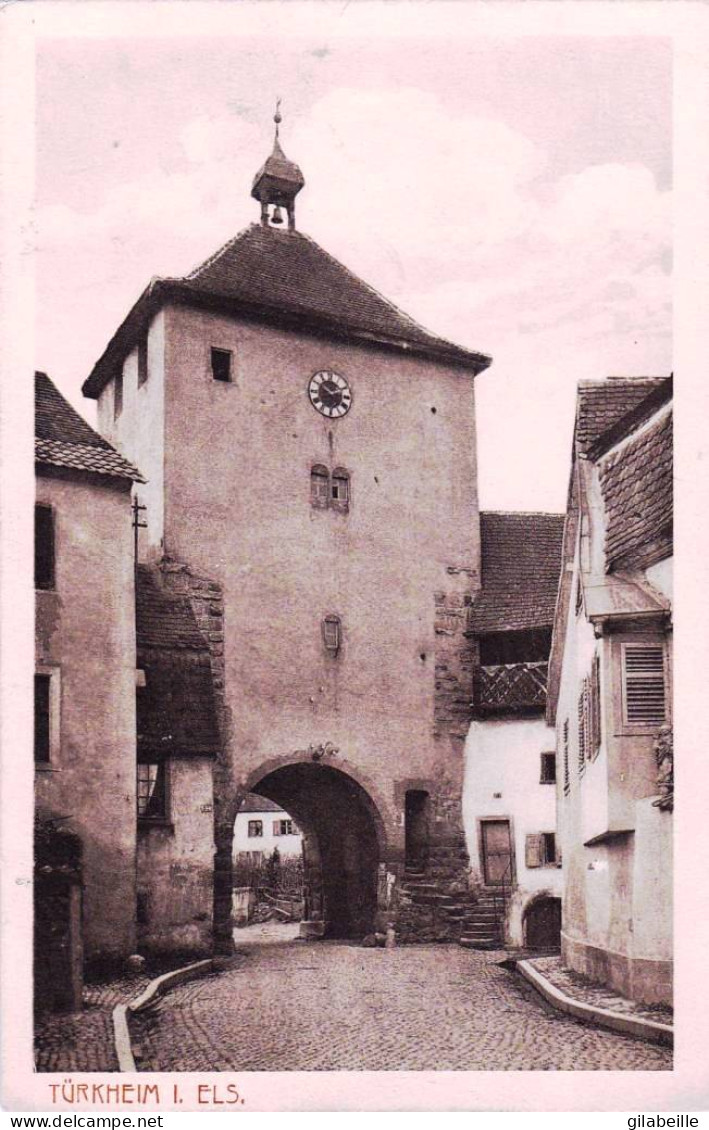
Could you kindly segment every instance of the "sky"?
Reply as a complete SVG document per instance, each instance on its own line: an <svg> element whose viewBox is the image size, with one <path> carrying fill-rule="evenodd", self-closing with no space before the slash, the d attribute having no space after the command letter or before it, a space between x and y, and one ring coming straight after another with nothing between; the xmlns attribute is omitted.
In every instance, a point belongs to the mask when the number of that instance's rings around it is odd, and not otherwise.
<svg viewBox="0 0 709 1130"><path fill-rule="evenodd" d="M297 200L297 226L431 331L494 357L492 366L476 380L480 498L484 509L564 510L566 501L576 383L613 374L657 376L671 371L671 43L659 37L384 35L331 34L327 20L289 36L279 31L280 5L267 5L273 16L268 36L241 26L235 5L232 34L213 37L43 38L36 61L37 368L48 372L71 401L93 422L93 403L81 400L80 386L123 317L153 275L185 275L259 214L249 186L272 145L274 98L282 97L282 148L302 169L307 183Z"/></svg>

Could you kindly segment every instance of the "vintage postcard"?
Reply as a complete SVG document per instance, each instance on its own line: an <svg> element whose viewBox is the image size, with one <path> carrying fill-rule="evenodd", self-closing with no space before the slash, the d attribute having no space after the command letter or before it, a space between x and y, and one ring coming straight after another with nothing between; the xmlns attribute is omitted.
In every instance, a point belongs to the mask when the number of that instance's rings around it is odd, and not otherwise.
<svg viewBox="0 0 709 1130"><path fill-rule="evenodd" d="M707 228L706 8L681 4L291 3L98 3L9 5L3 12L3 662L3 1105L11 1110L126 1112L308 1110L705 1110L707 1096L700 930L706 931L706 775L691 696L701 668L702 364ZM680 586L673 586L675 504L679 512ZM674 729L681 749L675 807Z"/></svg>

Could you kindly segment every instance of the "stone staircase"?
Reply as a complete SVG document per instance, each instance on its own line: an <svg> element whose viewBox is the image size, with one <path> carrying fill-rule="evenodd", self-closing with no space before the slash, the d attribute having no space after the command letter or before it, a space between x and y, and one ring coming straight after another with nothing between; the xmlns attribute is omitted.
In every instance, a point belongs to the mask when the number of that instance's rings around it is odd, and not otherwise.
<svg viewBox="0 0 709 1130"><path fill-rule="evenodd" d="M398 931L401 942L457 942L469 948L488 949L500 948L502 941L500 918L504 918L505 902L509 896L504 892L483 891L476 894L468 891L447 891L442 883L424 872L406 869L400 891L400 905Z"/></svg>
<svg viewBox="0 0 709 1130"><path fill-rule="evenodd" d="M502 930L509 898L509 891L505 889L495 890L485 889L478 893L477 899L465 918L463 930L459 939L462 947L478 949L500 949L504 944Z"/></svg>

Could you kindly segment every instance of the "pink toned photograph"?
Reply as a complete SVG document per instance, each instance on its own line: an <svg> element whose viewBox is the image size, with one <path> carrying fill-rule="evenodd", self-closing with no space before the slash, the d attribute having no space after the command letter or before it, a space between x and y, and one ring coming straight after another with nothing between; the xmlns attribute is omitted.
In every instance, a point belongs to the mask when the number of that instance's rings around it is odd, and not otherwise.
<svg viewBox="0 0 709 1130"><path fill-rule="evenodd" d="M21 911L31 949L23 1001L36 1109L128 1109L135 1093L167 1109L247 1109L251 1073L537 1073L590 1073L673 1072L673 363L672 329L673 45L670 36L470 25L477 6L461 4L463 31L453 34L448 5L361 5L340 15L325 5L225 5L193 36L177 4L161 28L142 4L134 26L89 3L86 29L41 18L31 57L33 346L22 378L34 403L34 619L33 726L27 709L20 744L34 768L34 809L22 814L30 855ZM216 1078L210 1106L189 1080L200 1073Z"/></svg>

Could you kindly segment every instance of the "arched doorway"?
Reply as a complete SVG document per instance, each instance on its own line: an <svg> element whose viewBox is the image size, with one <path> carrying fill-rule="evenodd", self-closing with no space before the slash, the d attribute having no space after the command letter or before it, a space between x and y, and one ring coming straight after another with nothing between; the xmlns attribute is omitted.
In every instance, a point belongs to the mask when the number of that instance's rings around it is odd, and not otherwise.
<svg viewBox="0 0 709 1130"><path fill-rule="evenodd" d="M548 896L537 897L527 908L524 917L524 932L525 948L532 949L556 950L560 948L561 928L561 898Z"/></svg>
<svg viewBox="0 0 709 1130"><path fill-rule="evenodd" d="M289 764L276 768L249 782L250 790L273 801L294 818L302 834L305 881L305 919L315 933L321 932L330 937L359 938L374 931L376 922L378 865L382 855L377 811L367 792L349 775L330 766L309 761Z"/></svg>

